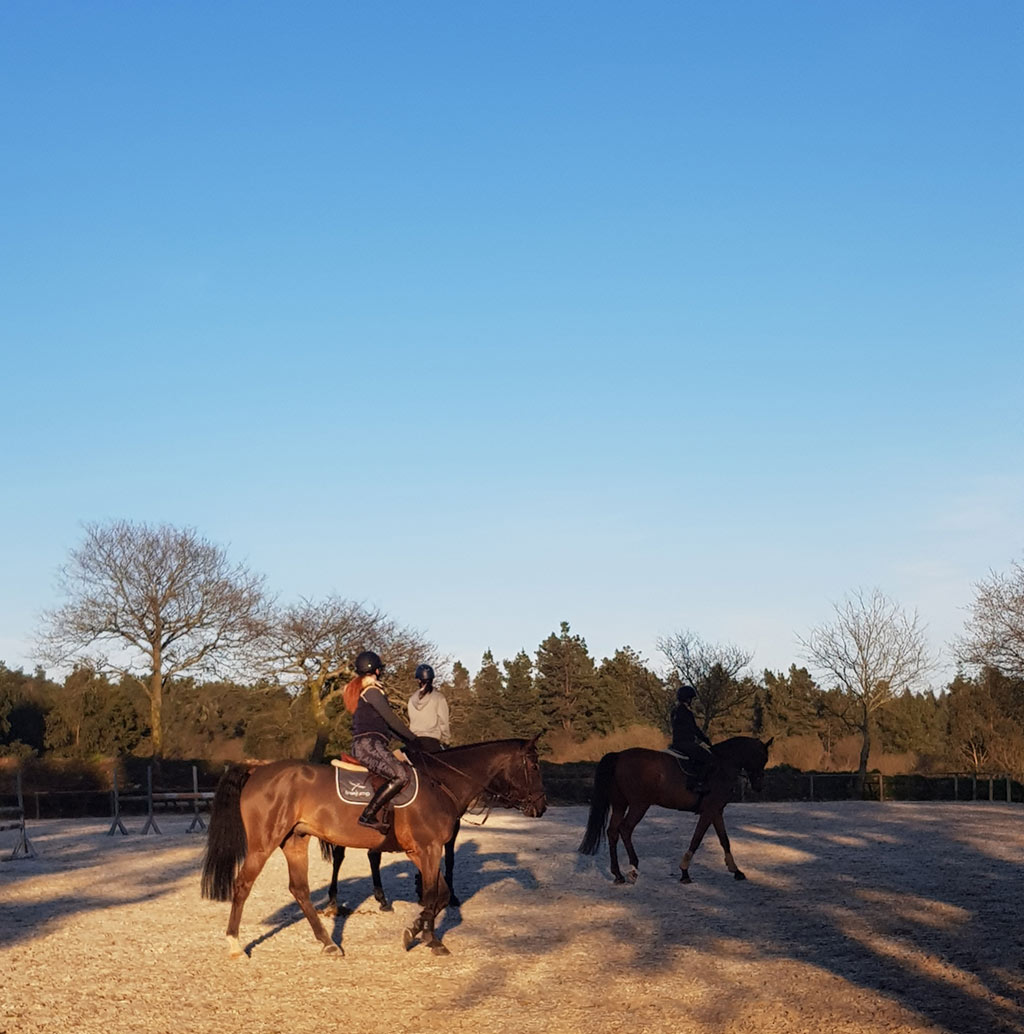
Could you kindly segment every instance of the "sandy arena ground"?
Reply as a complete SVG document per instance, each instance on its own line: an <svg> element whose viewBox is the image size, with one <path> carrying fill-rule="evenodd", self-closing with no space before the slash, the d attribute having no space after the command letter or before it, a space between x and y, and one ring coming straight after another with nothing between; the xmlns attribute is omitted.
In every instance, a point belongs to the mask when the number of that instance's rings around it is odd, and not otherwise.
<svg viewBox="0 0 1024 1034"><path fill-rule="evenodd" d="M692 830L692 817L654 810L637 830L642 876L635 886L612 885L604 846L596 859L576 854L586 815L584 808L551 808L541 820L495 811L484 826L464 826L457 857L456 885L465 902L439 925L452 956L438 958L419 946L404 953L400 933L413 919L412 866L402 855L386 856L383 881L396 900L394 914L375 910L365 854L352 851L342 872L342 898L358 911L332 925L346 957L324 957L287 889L286 866L279 852L262 873L246 906L241 933L249 958L229 960L223 937L229 906L200 899L198 873L206 837L185 832L189 817L161 816L164 836L139 836L143 819L128 820L129 836L110 838L104 821L47 821L29 824L38 859L0 863L0 1033L119 1034L447 1032L770 1032L780 1034L947 1031L955 1034L1024 1033L1024 808L1003 804L732 804L726 812L736 858L749 881L732 881L712 831L694 861L692 886L678 883L677 863ZM313 899L325 901L329 865L311 850ZM17 834L0 833L0 853L6 859Z"/></svg>

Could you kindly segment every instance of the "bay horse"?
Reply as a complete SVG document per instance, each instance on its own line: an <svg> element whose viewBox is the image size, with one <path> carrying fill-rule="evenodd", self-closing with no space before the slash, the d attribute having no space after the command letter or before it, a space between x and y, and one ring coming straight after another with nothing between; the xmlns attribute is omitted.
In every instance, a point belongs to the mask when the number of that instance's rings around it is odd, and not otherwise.
<svg viewBox="0 0 1024 1034"><path fill-rule="evenodd" d="M697 813L698 819L689 847L680 862L681 882L690 884L689 865L709 826L714 826L725 855L725 865L738 881L746 878L733 859L723 815L741 771L745 772L753 788L759 791L773 738L765 742L753 737L736 736L715 744L710 748L718 763L708 775L708 790L700 795L687 787L687 775L676 756L668 752L642 748L633 748L604 755L597 767L587 827L578 852L595 855L605 832L605 820L611 811L607 829L611 868L615 884L625 883L627 879L619 868L617 844L621 835L631 866L628 878L631 883L637 880L639 862L632 840L632 833L651 805Z"/></svg>
<svg viewBox="0 0 1024 1034"><path fill-rule="evenodd" d="M440 871L441 854L459 816L484 792L534 818L543 814L547 807L534 739L503 740L452 748L443 757L418 752L414 759L419 783L415 798L405 806L394 809L391 827L385 835L357 823L364 805L346 803L338 797L334 767L297 761L231 766L220 780L212 804L207 849L200 880L203 897L232 903L226 934L231 956L243 954L239 933L242 910L254 882L275 848L281 847L288 864L289 887L325 953L343 955L343 949L332 941L311 901L308 880L308 841L311 836L342 846L384 851L404 851L420 871L423 885L422 912L402 936L407 951L422 933L435 955L449 953L434 931L435 917L448 904L449 890Z"/></svg>

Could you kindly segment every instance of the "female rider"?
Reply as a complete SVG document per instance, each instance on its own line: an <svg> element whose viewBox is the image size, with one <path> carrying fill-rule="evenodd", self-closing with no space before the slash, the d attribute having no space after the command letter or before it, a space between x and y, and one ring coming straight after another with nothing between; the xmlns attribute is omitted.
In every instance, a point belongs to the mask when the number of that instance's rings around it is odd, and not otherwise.
<svg viewBox="0 0 1024 1034"><path fill-rule="evenodd" d="M352 755L371 772L387 781L375 792L358 820L360 824L386 835L390 828L388 823L378 821L377 813L408 784L408 778L402 766L388 749L390 741L394 736L409 744L416 745L416 737L393 711L379 680L384 668L381 659L374 651L363 651L355 660L356 675L345 687L343 694L346 709L353 714Z"/></svg>

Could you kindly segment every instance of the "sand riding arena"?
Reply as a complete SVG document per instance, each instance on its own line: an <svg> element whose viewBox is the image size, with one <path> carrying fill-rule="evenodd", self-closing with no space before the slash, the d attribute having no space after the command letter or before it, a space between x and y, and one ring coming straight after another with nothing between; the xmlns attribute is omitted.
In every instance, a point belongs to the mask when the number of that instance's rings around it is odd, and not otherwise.
<svg viewBox="0 0 1024 1034"><path fill-rule="evenodd" d="M726 813L736 859L749 880L733 881L712 833L692 863L693 885L679 884L677 865L692 830L692 817L653 809L636 831L641 876L635 885L612 885L604 847L595 859L576 854L587 814L583 807L552 808L539 820L496 810L484 826L465 825L458 849L456 883L464 906L448 912L438 928L452 955L439 958L420 947L404 952L400 933L416 913L411 864L402 855L385 856L384 885L396 902L393 914L377 912L364 853L348 852L339 896L356 911L331 923L345 957L324 957L287 888L286 866L279 851L258 879L243 916L241 938L249 956L229 960L223 936L229 906L200 898L198 874L206 836L187 833L188 816L162 819L163 836L148 835L106 836L109 821L43 820L28 827L38 857L0 863L0 1034L119 1034L454 1032L826 1032L1024 1032L1024 810L1016 804L731 804ZM324 902L330 870L314 848L310 853L314 901ZM8 857L15 834L2 833L0 855Z"/></svg>

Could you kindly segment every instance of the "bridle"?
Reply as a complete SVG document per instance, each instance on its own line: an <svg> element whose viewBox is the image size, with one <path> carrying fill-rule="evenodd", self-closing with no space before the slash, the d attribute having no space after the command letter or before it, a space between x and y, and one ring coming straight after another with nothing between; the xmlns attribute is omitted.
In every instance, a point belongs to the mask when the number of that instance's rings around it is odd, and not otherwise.
<svg viewBox="0 0 1024 1034"><path fill-rule="evenodd" d="M530 806L538 810L545 796L542 790L526 794L518 798L506 793L489 788L487 784L483 784L476 798L483 796L493 799L508 807L520 810ZM429 754L432 763L439 764L463 778L467 777L466 773L445 761L441 757L439 753ZM529 760L528 753L524 750L519 757L522 765L523 785L528 786L530 781ZM452 800L457 805L456 797L443 782L439 780L439 785ZM489 816L490 804L486 810ZM508 782L513 783L511 777Z"/></svg>

